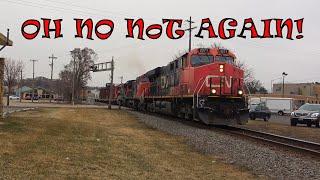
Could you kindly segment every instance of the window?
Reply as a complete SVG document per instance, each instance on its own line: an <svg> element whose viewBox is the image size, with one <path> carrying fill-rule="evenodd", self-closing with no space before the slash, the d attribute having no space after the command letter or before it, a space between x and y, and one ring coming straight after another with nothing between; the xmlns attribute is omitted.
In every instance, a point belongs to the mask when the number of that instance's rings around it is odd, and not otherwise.
<svg viewBox="0 0 320 180"><path fill-rule="evenodd" d="M319 105L311 104L306 104L302 106L298 109L300 110L313 111L320 111L320 106Z"/></svg>
<svg viewBox="0 0 320 180"><path fill-rule="evenodd" d="M216 56L215 59L216 61L230 63L228 64L233 64L234 60L232 57L228 56Z"/></svg>
<svg viewBox="0 0 320 180"><path fill-rule="evenodd" d="M193 67L196 67L212 63L213 61L213 56L209 55L193 55L191 59L191 63Z"/></svg>

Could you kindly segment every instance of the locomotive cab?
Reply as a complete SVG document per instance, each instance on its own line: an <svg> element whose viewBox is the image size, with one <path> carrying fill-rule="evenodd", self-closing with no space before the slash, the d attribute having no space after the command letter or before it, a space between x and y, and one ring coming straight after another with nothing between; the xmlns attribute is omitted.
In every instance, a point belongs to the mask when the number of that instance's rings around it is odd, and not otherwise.
<svg viewBox="0 0 320 180"><path fill-rule="evenodd" d="M197 118L207 124L224 125L239 123L237 124L243 124L247 122L248 112L247 106L245 102L243 86L244 86L243 78L244 74L243 70L237 67L235 63L236 56L228 50L216 48L209 49L203 48L195 49L188 53L187 58L188 67L182 70L181 76L188 89L188 95L193 96L193 114L194 118Z"/></svg>

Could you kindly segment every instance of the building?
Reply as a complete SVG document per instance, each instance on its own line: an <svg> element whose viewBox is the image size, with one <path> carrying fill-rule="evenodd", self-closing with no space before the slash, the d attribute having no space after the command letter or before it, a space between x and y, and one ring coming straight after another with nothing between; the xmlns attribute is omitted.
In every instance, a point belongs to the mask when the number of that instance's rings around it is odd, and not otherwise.
<svg viewBox="0 0 320 180"><path fill-rule="evenodd" d="M12 46L13 44L13 43L10 39L6 38L8 37L6 36L1 33L0 34L0 45L3 46Z"/></svg>
<svg viewBox="0 0 320 180"><path fill-rule="evenodd" d="M318 82L314 83L285 83L284 86L284 94L287 95L297 95L308 96L319 97L320 93L320 83L316 83ZM283 84L281 83L277 84L273 84L273 94L280 95L281 95L283 91L282 92Z"/></svg>
<svg viewBox="0 0 320 180"><path fill-rule="evenodd" d="M32 88L31 88L27 86L23 86L23 87L16 90L15 92L17 96L20 96L20 92L21 94L22 99L28 99L32 97ZM49 99L50 95L49 96L49 91L43 88L39 87L38 87L34 89L34 96L39 98L40 99ZM52 93L52 99L53 99L59 95Z"/></svg>

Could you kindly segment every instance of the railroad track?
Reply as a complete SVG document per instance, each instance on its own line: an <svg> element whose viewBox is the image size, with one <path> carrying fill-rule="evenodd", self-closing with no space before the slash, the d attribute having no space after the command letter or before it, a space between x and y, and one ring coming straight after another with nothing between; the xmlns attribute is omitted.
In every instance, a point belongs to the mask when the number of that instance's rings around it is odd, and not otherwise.
<svg viewBox="0 0 320 180"><path fill-rule="evenodd" d="M150 115L167 119L167 120L178 121L186 125L211 130L218 130L222 132L227 132L234 135L241 136L257 140L260 142L265 142L280 146L286 147L291 149L294 150L310 154L311 155L318 157L320 157L320 143L317 143L299 139L283 136L265 132L258 131L250 129L231 126L209 126L193 121L185 121L175 117L153 113L147 113Z"/></svg>
<svg viewBox="0 0 320 180"><path fill-rule="evenodd" d="M279 135L269 133L265 132L257 131L249 129L237 127L230 126L227 126L223 127L219 127L219 129L222 129L234 134L243 136L247 137L264 142L266 142L287 147L296 150L306 152L313 155L320 157L320 143L318 143L307 141Z"/></svg>

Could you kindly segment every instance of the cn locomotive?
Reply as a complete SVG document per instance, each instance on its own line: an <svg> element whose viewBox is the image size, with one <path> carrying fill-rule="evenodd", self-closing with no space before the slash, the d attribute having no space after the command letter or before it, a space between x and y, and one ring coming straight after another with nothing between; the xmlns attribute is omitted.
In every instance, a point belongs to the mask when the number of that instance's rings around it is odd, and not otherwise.
<svg viewBox="0 0 320 180"><path fill-rule="evenodd" d="M167 65L153 69L133 80L127 82L119 88L115 88L117 92L114 93L117 99L117 102L124 106L136 109L136 110L168 114L191 120L201 121L206 124L220 125L245 124L248 119L248 110L246 100L244 94L244 71L236 66L236 57L233 53L226 49L218 48L196 48L171 62Z"/></svg>

